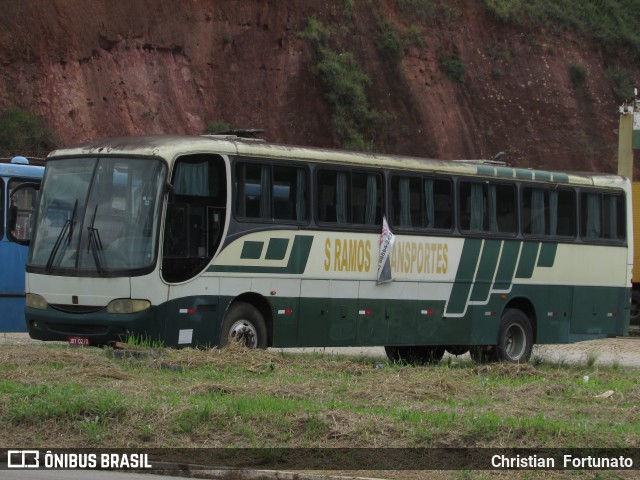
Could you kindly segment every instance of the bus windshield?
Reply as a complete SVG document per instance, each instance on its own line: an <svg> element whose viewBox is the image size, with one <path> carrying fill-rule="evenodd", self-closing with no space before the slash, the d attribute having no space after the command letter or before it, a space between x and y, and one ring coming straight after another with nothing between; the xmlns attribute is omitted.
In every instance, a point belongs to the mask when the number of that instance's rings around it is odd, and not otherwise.
<svg viewBox="0 0 640 480"><path fill-rule="evenodd" d="M38 210L29 266L60 274L106 275L128 271L143 271L153 266L157 254L161 202L166 173L166 166L157 159L98 157L55 159L48 162Z"/></svg>

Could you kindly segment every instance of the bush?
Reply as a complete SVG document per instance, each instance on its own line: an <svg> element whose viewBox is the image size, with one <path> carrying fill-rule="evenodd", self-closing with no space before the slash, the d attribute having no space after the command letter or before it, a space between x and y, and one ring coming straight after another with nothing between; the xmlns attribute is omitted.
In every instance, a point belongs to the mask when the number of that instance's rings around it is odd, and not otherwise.
<svg viewBox="0 0 640 480"><path fill-rule="evenodd" d="M230 124L224 121L208 121L206 125L205 134L210 135L229 131L233 128Z"/></svg>
<svg viewBox="0 0 640 480"><path fill-rule="evenodd" d="M584 65L578 64L571 64L569 67L569 73L570 79L575 89L576 88L582 88L586 82L587 74L588 73L587 69Z"/></svg>
<svg viewBox="0 0 640 480"><path fill-rule="evenodd" d="M381 53L386 56L395 59L400 58L404 55L403 48L404 47L403 42L397 35L391 22L385 21L380 25L381 29L381 32L376 40L376 46Z"/></svg>
<svg viewBox="0 0 640 480"><path fill-rule="evenodd" d="M53 131L46 127L40 118L28 112L18 108L14 108L3 111L0 115L0 150L5 151L10 155L23 155L28 154L36 156L44 156L59 145L59 141Z"/></svg>
<svg viewBox="0 0 640 480"><path fill-rule="evenodd" d="M372 150L374 142L378 137L377 133L384 130L389 122L388 114L375 111L369 106L367 91L372 82L368 76L361 70L352 53L348 51L339 52L329 47L331 31L316 19L312 17L300 37L311 41L317 55L317 63L313 69L319 77L325 89L325 97L332 110L332 122L333 132L344 147L359 150Z"/></svg>
<svg viewBox="0 0 640 480"><path fill-rule="evenodd" d="M640 33L637 28L640 18L640 11L637 0L489 0L484 0L484 5L488 12L503 22L521 27L525 26L533 30L541 27L556 31L569 30L590 39L603 50L619 53L618 50L623 49L635 59L640 55Z"/></svg>
<svg viewBox="0 0 640 480"><path fill-rule="evenodd" d="M620 102L627 100L633 96L633 85L630 74L624 67L617 65L608 67L605 71L605 75L611 84L613 92L617 100Z"/></svg>
<svg viewBox="0 0 640 480"><path fill-rule="evenodd" d="M464 83L466 68L464 64L457 56L449 54L444 54L439 57L439 64L440 68L445 75L450 79L456 82L460 83Z"/></svg>
<svg viewBox="0 0 640 480"><path fill-rule="evenodd" d="M437 11L435 3L431 0L397 0L398 7L405 17L415 18L415 16L419 17L424 22L434 17Z"/></svg>

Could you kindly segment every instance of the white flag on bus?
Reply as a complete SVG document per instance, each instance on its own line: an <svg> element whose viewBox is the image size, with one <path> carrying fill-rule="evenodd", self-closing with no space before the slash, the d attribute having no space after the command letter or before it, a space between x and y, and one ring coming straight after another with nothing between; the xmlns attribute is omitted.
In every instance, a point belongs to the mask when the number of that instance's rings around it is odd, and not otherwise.
<svg viewBox="0 0 640 480"><path fill-rule="evenodd" d="M391 253L395 237L389 228L386 217L383 217L383 223L381 235L379 243L380 245L380 250L378 266L377 280L377 284L387 283L393 280L391 269Z"/></svg>

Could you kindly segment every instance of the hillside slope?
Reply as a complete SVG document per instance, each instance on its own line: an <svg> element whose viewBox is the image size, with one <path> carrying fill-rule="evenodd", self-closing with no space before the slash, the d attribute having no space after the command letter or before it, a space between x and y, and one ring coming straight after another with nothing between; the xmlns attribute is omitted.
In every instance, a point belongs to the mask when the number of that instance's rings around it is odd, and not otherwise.
<svg viewBox="0 0 640 480"><path fill-rule="evenodd" d="M269 141L337 148L344 143L332 123L333 108L326 98L328 88L317 73L318 56L312 42L302 34L313 17L331 32L330 46L338 53L351 52L359 68L370 80L367 91L370 108L387 116L373 139L368 139L375 149L395 153L441 158L488 158L502 150L511 166L615 172L619 102L605 73L610 65L626 60L606 55L586 40L573 34L521 29L501 22L489 13L481 0L434 1L428 16L400 1L180 0L3 0L0 4L0 59L1 63L0 108L19 107L42 117L67 145L92 138L129 134L168 133L203 134L209 122L225 122L236 127L260 127ZM447 67L463 67L457 81ZM570 72L578 67L584 74L578 83ZM625 66L633 76L640 70L630 64Z"/></svg>

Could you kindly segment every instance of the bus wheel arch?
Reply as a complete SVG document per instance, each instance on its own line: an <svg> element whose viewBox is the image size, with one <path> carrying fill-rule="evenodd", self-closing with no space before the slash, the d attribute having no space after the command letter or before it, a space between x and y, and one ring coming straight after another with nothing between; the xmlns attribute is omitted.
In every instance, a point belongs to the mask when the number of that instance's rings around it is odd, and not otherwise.
<svg viewBox="0 0 640 480"><path fill-rule="evenodd" d="M528 298L523 297L519 297L510 300L505 307L503 311L503 318L505 313L509 309L513 309L521 311L527 317L532 329L533 339L534 345L537 341L537 317L534 305Z"/></svg>
<svg viewBox="0 0 640 480"><path fill-rule="evenodd" d="M234 338L238 333L242 334L244 332L251 338L248 342L248 347L263 349L272 345L273 325L273 321L268 302L261 296L253 293L248 293L239 296L232 301L226 311L221 327L219 344L222 346L226 345L230 339Z"/></svg>

